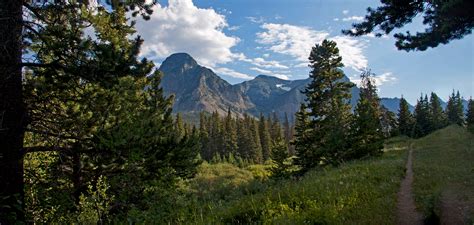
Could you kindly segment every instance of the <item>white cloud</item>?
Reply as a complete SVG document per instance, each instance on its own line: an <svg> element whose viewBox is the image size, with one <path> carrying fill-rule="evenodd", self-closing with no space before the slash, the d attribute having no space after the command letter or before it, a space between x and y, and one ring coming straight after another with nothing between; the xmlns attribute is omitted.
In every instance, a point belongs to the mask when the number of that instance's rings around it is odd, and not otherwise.
<svg viewBox="0 0 474 225"><path fill-rule="evenodd" d="M383 85L384 84L391 84L396 82L397 80L397 79L391 72L387 72L375 77L376 85L379 86Z"/></svg>
<svg viewBox="0 0 474 225"><path fill-rule="evenodd" d="M277 61L271 60L266 60L262 58L258 57L258 58L251 59L251 63L257 66L265 68L271 68L284 69L288 69L288 67L284 65Z"/></svg>
<svg viewBox="0 0 474 225"><path fill-rule="evenodd" d="M240 26L231 26L227 28L228 30L233 31L240 29Z"/></svg>
<svg viewBox="0 0 474 225"><path fill-rule="evenodd" d="M336 42L340 52L340 54L343 58L342 63L343 61L344 65L352 68L356 70L361 70L367 67L368 61L363 53L363 49L365 48L364 43L356 39L350 38L346 36L336 36L331 38L329 38Z"/></svg>
<svg viewBox="0 0 474 225"><path fill-rule="evenodd" d="M232 77L241 79L245 79L249 80L255 78L251 76L243 73L238 72L228 68L222 67L217 67L212 69L218 74L224 75Z"/></svg>
<svg viewBox="0 0 474 225"><path fill-rule="evenodd" d="M362 16L351 16L349 17L344 18L341 20L345 22L354 21L363 21L364 19L364 17Z"/></svg>
<svg viewBox="0 0 474 225"><path fill-rule="evenodd" d="M154 59L161 59L166 57L175 52L186 52L193 56L200 64L211 67L221 63L226 63L231 61L238 57L231 49L239 42L239 38L226 35L222 30L228 26L225 16L218 13L213 9L206 9L198 8L193 4L192 0L168 0L168 6L162 6L158 4L152 7L154 11L149 21L138 20L136 28L145 41L142 50L142 55Z"/></svg>
<svg viewBox="0 0 474 225"><path fill-rule="evenodd" d="M339 18L334 18L333 21L337 21L336 22L340 20Z"/></svg>
<svg viewBox="0 0 474 225"><path fill-rule="evenodd" d="M397 80L397 79L393 74L392 72L387 72L380 75L377 75L373 77L376 85L377 86L379 87L386 84L392 84L396 82ZM350 77L350 80L353 82L358 86L360 86L360 82L361 82L359 75L354 75Z"/></svg>
<svg viewBox="0 0 474 225"><path fill-rule="evenodd" d="M263 69L256 67L251 67L250 69L258 72L259 73L268 75L272 73L272 71Z"/></svg>
<svg viewBox="0 0 474 225"><path fill-rule="evenodd" d="M345 15L347 15L349 12L349 10L344 10L341 12Z"/></svg>
<svg viewBox="0 0 474 225"><path fill-rule="evenodd" d="M261 17L257 17L249 16L245 18L247 19L254 23L258 23L259 24L264 22L265 21L263 17L259 16Z"/></svg>
<svg viewBox="0 0 474 225"><path fill-rule="evenodd" d="M285 80L289 80L289 76L288 76L284 74L271 74L272 76Z"/></svg>
<svg viewBox="0 0 474 225"><path fill-rule="evenodd" d="M265 23L260 27L266 30L263 32L257 33L257 42L269 46L269 50L278 53L292 56L299 62L296 66L300 67L307 66L308 57L312 47L317 43L321 43L325 39L329 39L334 40L337 44L345 66L352 68L359 71L367 66L367 60L363 53L364 45L361 41L345 36L340 36L330 37L330 34L326 31L318 31L308 27L290 25L288 24L281 24Z"/></svg>
<svg viewBox="0 0 474 225"><path fill-rule="evenodd" d="M373 33L369 33L363 36L371 38L376 38L377 36ZM389 38L389 36L385 34L384 33L381 37L380 35L380 38L387 39Z"/></svg>
<svg viewBox="0 0 474 225"><path fill-rule="evenodd" d="M267 53L266 53L262 55L264 56L263 57L267 58L271 55Z"/></svg>

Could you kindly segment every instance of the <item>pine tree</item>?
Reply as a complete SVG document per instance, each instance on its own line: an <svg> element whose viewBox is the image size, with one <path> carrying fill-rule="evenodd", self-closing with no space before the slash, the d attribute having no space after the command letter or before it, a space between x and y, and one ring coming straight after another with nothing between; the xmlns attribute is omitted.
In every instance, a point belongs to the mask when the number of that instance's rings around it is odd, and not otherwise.
<svg viewBox="0 0 474 225"><path fill-rule="evenodd" d="M441 105L439 97L433 92L432 91L430 98L430 123L431 131L432 131L445 127L447 124L447 117L442 108Z"/></svg>
<svg viewBox="0 0 474 225"><path fill-rule="evenodd" d="M257 121L249 117L247 117L248 121L248 126L250 137L250 159L255 163L262 163L263 161L262 147L260 138L259 134L258 125Z"/></svg>
<svg viewBox="0 0 474 225"><path fill-rule="evenodd" d="M224 119L224 129L223 133L224 137L224 150L226 153L230 153L234 154L237 153L238 146L237 143L237 129L235 120L232 117L232 116L231 112L229 107L226 117Z"/></svg>
<svg viewBox="0 0 474 225"><path fill-rule="evenodd" d="M312 129L311 140L312 143L310 149L304 151L312 153L307 155L308 160L316 162L322 161L327 164L337 164L341 162L344 151L348 150L349 144L348 137L350 124L351 108L349 104L349 100L351 96L350 89L353 85L352 83L343 81L344 74L341 68L343 67L342 60L335 42L326 40L312 48L309 59L312 70L310 73L311 82L303 92L305 94L311 120L310 125ZM305 171L308 165L301 165Z"/></svg>
<svg viewBox="0 0 474 225"><path fill-rule="evenodd" d="M284 136L285 142L286 142L288 146L292 137L291 130L290 120L289 122L288 114L285 111L284 131Z"/></svg>
<svg viewBox="0 0 474 225"><path fill-rule="evenodd" d="M265 118L261 112L259 122L259 133L262 150L263 161L269 160L271 152L272 144L271 136L269 131L269 127Z"/></svg>
<svg viewBox="0 0 474 225"><path fill-rule="evenodd" d="M417 102L414 113L415 122L414 129L414 136L417 137L422 137L430 133L430 114L429 103L426 94L424 98L423 99L423 95L421 95L419 100Z"/></svg>
<svg viewBox="0 0 474 225"><path fill-rule="evenodd" d="M274 141L279 139L282 138L282 131L281 124L279 120L278 115L276 112L273 112L271 117L271 123L269 123L271 136L272 140Z"/></svg>
<svg viewBox="0 0 474 225"><path fill-rule="evenodd" d="M23 85L30 85L23 78L22 72L30 69L35 70L34 75L39 78L46 78L51 86L48 91L60 91L66 89L70 89L68 80L81 78L84 82L116 83L118 77L131 75L138 76L144 73L151 72L145 67L152 66L143 58L143 67L136 59L142 41L139 37L132 41L133 26L129 26L124 16L125 9L130 10L134 16L139 13L148 19L151 12L151 6L143 1L136 1L118 4L112 4L111 11L89 7L82 7L89 1L64 1L51 7L47 5L36 5L31 1L8 0L1 3L0 10L4 18L9 18L1 22L0 29L4 34L0 40L2 51L0 58L0 113L2 111L0 139L0 181L3 185L0 189L0 196L3 200L0 214L1 222L10 223L2 219L7 214L13 213L17 215L16 220L21 223L24 219L23 198L24 183L22 162L25 154L32 151L23 147L25 129L31 120L26 119L29 113L25 107L25 99L30 97ZM97 40L89 40L83 34L85 24L94 27L97 32ZM37 151L40 147L46 152L45 146L35 146ZM22 52L27 53L30 57L22 57ZM22 67L29 67L24 71Z"/></svg>
<svg viewBox="0 0 474 225"><path fill-rule="evenodd" d="M175 125L175 129L177 133L176 135L180 138L185 136L186 131L185 124L184 125L183 120L180 113L177 113L174 125Z"/></svg>
<svg viewBox="0 0 474 225"><path fill-rule="evenodd" d="M201 157L206 160L208 161L211 160L212 156L209 150L209 124L204 112L201 112L200 115L199 134L200 141L201 147L200 145L201 151Z"/></svg>
<svg viewBox="0 0 474 225"><path fill-rule="evenodd" d="M361 81L360 96L354 112L354 121L351 127L352 145L351 150L346 153L346 160L354 159L381 154L383 146L383 137L381 121L380 100L377 94L377 90L370 69L361 73Z"/></svg>
<svg viewBox="0 0 474 225"><path fill-rule="evenodd" d="M468 109L466 115L466 119L467 129L472 133L474 133L474 102L472 98L473 97L471 97L468 102Z"/></svg>
<svg viewBox="0 0 474 225"><path fill-rule="evenodd" d="M295 147L296 158L294 163L300 166L302 171L303 172L311 168L318 166L320 161L319 158L315 160L314 153L312 150L312 129L310 123L310 118L308 114L306 106L302 103L299 110L296 114L295 129L295 135L292 143Z"/></svg>
<svg viewBox="0 0 474 225"><path fill-rule="evenodd" d="M411 137L413 136L414 119L413 116L409 110L409 106L407 101L402 96L400 100L398 114L398 128L399 132L401 135L405 135Z"/></svg>
<svg viewBox="0 0 474 225"><path fill-rule="evenodd" d="M289 156L288 150L288 146L284 140L282 139L276 141L273 145L273 147L271 153L271 158L274 164L274 165L271 169L272 174L272 178L274 178L279 179L288 177L289 173L288 169L291 165L290 164L286 162Z"/></svg>
<svg viewBox="0 0 474 225"><path fill-rule="evenodd" d="M381 115L380 121L381 121L382 128L382 132L385 138L387 138L393 136L398 135L398 125L397 118L396 114L385 107L386 106L381 105L380 109Z"/></svg>
<svg viewBox="0 0 474 225"><path fill-rule="evenodd" d="M450 124L454 124L463 125L464 121L463 109L462 100L458 90L456 94L455 93L453 89L452 95L449 98L447 105L447 110L446 108L448 120Z"/></svg>
<svg viewBox="0 0 474 225"><path fill-rule="evenodd" d="M217 111L216 111L212 113L210 120L210 124L209 141L210 139L209 146L209 151L211 156L217 153L221 155L225 155L224 152L224 141L223 128L221 120Z"/></svg>

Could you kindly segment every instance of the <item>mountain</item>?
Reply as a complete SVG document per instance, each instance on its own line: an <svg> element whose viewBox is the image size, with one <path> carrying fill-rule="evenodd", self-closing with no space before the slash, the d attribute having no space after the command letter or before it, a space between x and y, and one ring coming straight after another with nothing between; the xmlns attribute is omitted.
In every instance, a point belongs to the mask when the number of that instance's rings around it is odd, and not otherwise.
<svg viewBox="0 0 474 225"><path fill-rule="evenodd" d="M381 98L380 103L390 111L396 113L398 113L400 101L402 99L398 98ZM415 107L409 104L408 107L411 112L414 112Z"/></svg>
<svg viewBox="0 0 474 225"><path fill-rule="evenodd" d="M220 114L224 114L230 108L232 112L240 115L256 106L241 92L237 90L230 84L218 76L211 70L205 67L200 66L192 57L185 53L177 53L168 57L158 69L164 73L161 85L163 88L165 95L175 95L175 102L173 108L175 112L196 112L205 111L212 112L216 111Z"/></svg>
<svg viewBox="0 0 474 225"><path fill-rule="evenodd" d="M166 58L159 69L164 74L161 85L166 95L175 95L175 102L173 108L174 112L182 112L188 114L194 114L203 111L212 112L216 111L223 116L229 108L232 113L236 114L240 116L246 113L257 116L261 113L267 115L274 112L282 119L287 112L288 117L293 121L294 115L305 98L301 92L309 83L311 79L293 80L285 80L266 75L259 75L253 79L238 84L232 85L218 76L211 70L198 64L191 56L185 53L177 53ZM398 109L399 99L395 98L382 98L382 104L392 111L397 113ZM351 103L354 108L359 96L359 90L356 86L351 89L352 96ZM348 77L344 77L343 81L349 81Z"/></svg>

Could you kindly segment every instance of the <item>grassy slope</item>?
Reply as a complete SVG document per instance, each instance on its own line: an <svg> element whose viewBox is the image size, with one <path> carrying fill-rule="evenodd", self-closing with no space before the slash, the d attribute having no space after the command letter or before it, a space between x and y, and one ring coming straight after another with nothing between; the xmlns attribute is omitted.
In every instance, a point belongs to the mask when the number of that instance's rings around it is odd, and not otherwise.
<svg viewBox="0 0 474 225"><path fill-rule="evenodd" d="M458 126L451 126L435 132L428 136L413 142L414 154L414 193L417 206L423 214L428 216L433 212L440 216L439 208L440 198L442 193L455 193L459 199L468 204L474 205L474 135L468 133L465 129ZM471 221L474 217L474 212L472 207L470 213Z"/></svg>
<svg viewBox="0 0 474 225"><path fill-rule="evenodd" d="M349 163L338 168L329 168L323 171L312 171L299 181L282 181L271 184L261 185L253 185L248 182L242 188L243 194L220 200L209 200L201 201L199 205L200 209L194 209L195 214L187 219L187 223L206 224L221 224L225 223L240 224L256 223L261 224L364 224L395 224L396 195L403 175L406 156L406 151L390 151L380 158L365 160ZM398 143L392 143L390 148L394 148Z"/></svg>

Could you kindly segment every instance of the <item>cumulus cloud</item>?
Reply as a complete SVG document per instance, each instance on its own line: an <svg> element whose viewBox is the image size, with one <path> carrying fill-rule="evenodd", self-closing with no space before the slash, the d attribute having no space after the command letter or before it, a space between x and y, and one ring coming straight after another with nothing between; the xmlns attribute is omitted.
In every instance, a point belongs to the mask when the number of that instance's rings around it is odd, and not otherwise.
<svg viewBox="0 0 474 225"><path fill-rule="evenodd" d="M142 50L142 55L154 59L161 59L166 57L175 52L186 52L193 56L200 64L211 67L217 64L230 62L239 56L230 49L239 42L239 38L226 35L222 30L228 26L225 16L218 13L213 9L206 9L198 8L193 4L192 0L168 0L168 6L163 6L158 4L153 7L154 12L149 21L138 20L136 28L145 41Z"/></svg>
<svg viewBox="0 0 474 225"><path fill-rule="evenodd" d="M245 79L247 80L255 78L251 76L243 73L241 73L231 69L223 67L218 67L214 68L211 68L218 74L232 77L234 78Z"/></svg>
<svg viewBox="0 0 474 225"><path fill-rule="evenodd" d="M349 17L344 18L341 20L345 22L356 21L363 21L364 19L364 17L362 16L351 16Z"/></svg>
<svg viewBox="0 0 474 225"><path fill-rule="evenodd" d="M308 57L312 47L317 43L321 43L325 39L330 39L337 42L340 53L343 58L343 62L346 66L359 71L367 66L367 60L363 53L364 45L361 41L345 36L338 36L330 37L330 34L326 31L319 31L308 27L283 24L266 23L260 26L266 31L257 33L257 42L268 46L268 49L274 52L291 56L295 58L300 63L296 66L307 66Z"/></svg>
<svg viewBox="0 0 474 225"><path fill-rule="evenodd" d="M349 10L344 10L341 12L345 15L347 15L349 12Z"/></svg>

